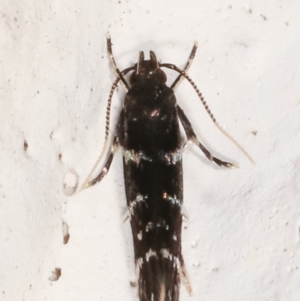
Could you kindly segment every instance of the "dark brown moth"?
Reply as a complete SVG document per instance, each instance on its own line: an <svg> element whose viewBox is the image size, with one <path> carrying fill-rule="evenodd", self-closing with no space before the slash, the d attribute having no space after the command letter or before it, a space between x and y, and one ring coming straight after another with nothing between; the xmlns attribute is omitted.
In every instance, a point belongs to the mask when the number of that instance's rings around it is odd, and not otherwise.
<svg viewBox="0 0 300 301"><path fill-rule="evenodd" d="M113 93L119 82L123 83L127 91L114 135L113 143L108 154L108 158L99 175L92 180L84 182L85 187L93 185L101 180L108 173L115 152L121 145L123 152L123 158L124 176L128 213L132 231L136 269L138 282L138 293L140 301L179 301L179 295L181 278L184 282L191 295L192 291L187 276L181 249L182 207L183 201L183 184L182 153L186 140L190 140L198 146L207 158L220 166L232 168L237 166L221 160L213 156L197 138L189 120L176 101L174 89L182 77L191 83L212 119L219 128L224 133L209 110L201 94L195 84L186 73L192 62L196 52L197 43L193 48L186 67L182 70L172 64L159 63L154 52L150 50L150 58L146 60L142 51L139 55L138 62L133 66L121 71L117 67L113 56L111 39L108 34L107 41L107 47L110 58L117 75L110 92L107 110L107 120L105 145L107 145L108 138L110 107ZM176 71L180 74L175 81L169 88L166 84L167 77L162 68L163 67ZM185 130L185 138L180 131L180 122ZM132 72L128 83L125 77L128 72Z"/></svg>

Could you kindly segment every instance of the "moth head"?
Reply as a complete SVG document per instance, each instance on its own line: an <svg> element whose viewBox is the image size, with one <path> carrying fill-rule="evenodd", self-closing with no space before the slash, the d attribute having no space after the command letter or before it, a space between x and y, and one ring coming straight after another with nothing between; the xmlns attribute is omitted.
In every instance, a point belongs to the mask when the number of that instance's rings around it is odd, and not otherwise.
<svg viewBox="0 0 300 301"><path fill-rule="evenodd" d="M154 52L150 50L150 60L145 60L144 57L144 53L142 50L139 54L138 64L135 64L135 69L130 78L130 83L133 84L137 82L156 82L165 83L167 79L166 75L162 70Z"/></svg>

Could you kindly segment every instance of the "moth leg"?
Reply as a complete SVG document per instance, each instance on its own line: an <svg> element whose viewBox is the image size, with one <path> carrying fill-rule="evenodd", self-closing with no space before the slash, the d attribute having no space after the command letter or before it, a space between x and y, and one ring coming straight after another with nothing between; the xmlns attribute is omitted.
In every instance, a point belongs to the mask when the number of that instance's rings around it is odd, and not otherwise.
<svg viewBox="0 0 300 301"><path fill-rule="evenodd" d="M101 181L108 172L110 167L113 160L114 154L117 150L119 145L118 137L116 135L113 142L113 144L110 151L109 156L103 168L99 174L98 176L97 176L92 180L86 183L86 187L90 187Z"/></svg>
<svg viewBox="0 0 300 301"><path fill-rule="evenodd" d="M187 72L191 65L195 56L198 47L198 43L196 41L193 47L187 63L184 69L183 68L183 72ZM175 80L171 86L171 89L174 90L177 85L178 85L182 78L182 74L179 74L177 78Z"/></svg>
<svg viewBox="0 0 300 301"><path fill-rule="evenodd" d="M192 286L191 285L187 272L185 268L184 262L182 257L181 255L180 262L180 276L184 284L189 295L192 296L193 294Z"/></svg>
<svg viewBox="0 0 300 301"><path fill-rule="evenodd" d="M204 146L198 139L195 134L191 124L187 117L181 108L177 104L178 115L186 134L188 140L190 140L195 143L209 160L215 162L217 165L222 166L229 168L237 168L238 166L232 163L226 162L219 159L213 156L212 155Z"/></svg>

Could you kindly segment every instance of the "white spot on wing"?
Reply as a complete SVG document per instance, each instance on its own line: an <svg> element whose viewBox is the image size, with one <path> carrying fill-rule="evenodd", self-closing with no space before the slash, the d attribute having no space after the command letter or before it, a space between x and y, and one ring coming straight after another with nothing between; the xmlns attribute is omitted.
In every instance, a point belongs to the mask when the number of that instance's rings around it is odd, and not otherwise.
<svg viewBox="0 0 300 301"><path fill-rule="evenodd" d="M126 164L130 161L132 161L136 163L137 164L139 164L141 160L150 161L151 163L152 159L151 158L147 156L142 152L136 152L133 150L124 150L123 155Z"/></svg>
<svg viewBox="0 0 300 301"><path fill-rule="evenodd" d="M143 257L142 259L141 257L137 259L136 263L137 267L141 268L143 263Z"/></svg>
<svg viewBox="0 0 300 301"><path fill-rule="evenodd" d="M172 165L174 165L178 162L182 161L182 149L178 149L173 152L168 153L164 153L162 157L168 165L174 164Z"/></svg>
<svg viewBox="0 0 300 301"><path fill-rule="evenodd" d="M136 201L135 200L133 201L129 204L128 209L130 217L134 215L134 208L136 205Z"/></svg>
<svg viewBox="0 0 300 301"><path fill-rule="evenodd" d="M138 279L139 277L140 271L142 267L143 263L143 257L142 259L141 257L137 259L136 262L136 273Z"/></svg>
<svg viewBox="0 0 300 301"><path fill-rule="evenodd" d="M128 207L128 209L130 217L134 215L134 209L136 205L140 202L144 202L148 197L147 195L144 196L140 194L137 195L135 200L131 201Z"/></svg>
<svg viewBox="0 0 300 301"><path fill-rule="evenodd" d="M162 254L164 258L168 258L170 255L169 250L164 248L165 249L161 249L160 253Z"/></svg>
<svg viewBox="0 0 300 301"><path fill-rule="evenodd" d="M147 262L149 261L150 257L154 256L157 257L157 255L155 251L154 251L150 248L148 252L145 254L145 258Z"/></svg>
<svg viewBox="0 0 300 301"><path fill-rule="evenodd" d="M148 222L148 225L147 223L145 231L147 232L152 229L153 229L153 222Z"/></svg>
<svg viewBox="0 0 300 301"><path fill-rule="evenodd" d="M173 257L173 267L177 267L179 270L180 266L180 262L178 257L174 256Z"/></svg>

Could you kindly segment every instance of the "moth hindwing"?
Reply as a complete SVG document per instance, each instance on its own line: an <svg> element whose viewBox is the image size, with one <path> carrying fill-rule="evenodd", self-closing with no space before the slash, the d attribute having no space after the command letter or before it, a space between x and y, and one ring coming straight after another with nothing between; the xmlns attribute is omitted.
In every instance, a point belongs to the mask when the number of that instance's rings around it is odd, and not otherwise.
<svg viewBox="0 0 300 301"><path fill-rule="evenodd" d="M187 79L193 86L214 122L216 122L197 87L186 73L192 62L197 49L197 43L193 48L186 67L182 70L172 64L159 63L154 52L150 51L150 59L146 60L143 51L139 53L138 63L122 71L117 68L112 51L111 38L107 35L107 47L109 56L117 76L112 86L108 100L104 149L108 144L108 136L112 94L121 80L127 91L115 132L113 142L107 153L107 159L101 172L93 180L88 181L95 168L82 186L86 187L91 186L100 181L108 172L115 152L121 145L123 152L123 160L125 188L129 218L131 226L134 248L134 254L138 283L138 293L140 301L179 301L179 295L181 278L185 283L189 293L193 293L187 277L181 250L181 240L183 189L182 151L187 139L195 143L208 159L221 166L232 168L237 166L212 156L196 136L190 122L182 109L177 103L174 93L174 88L182 78ZM167 77L161 67L168 68L178 72L178 76L170 88L166 84ZM180 130L179 123L183 126L186 138L182 137ZM129 82L124 77L131 71ZM106 151L102 151L101 158Z"/></svg>

